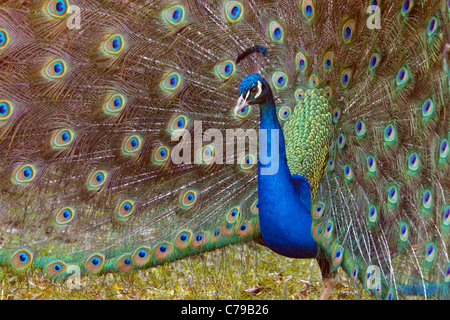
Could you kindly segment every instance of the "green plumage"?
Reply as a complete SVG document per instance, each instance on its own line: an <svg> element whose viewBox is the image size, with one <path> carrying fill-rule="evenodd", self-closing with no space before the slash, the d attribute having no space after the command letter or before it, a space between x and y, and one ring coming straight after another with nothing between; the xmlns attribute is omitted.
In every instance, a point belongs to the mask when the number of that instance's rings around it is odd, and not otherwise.
<svg viewBox="0 0 450 320"><path fill-rule="evenodd" d="M0 262L17 270L40 267L51 276L64 277L72 264L80 267L82 273L126 272L149 267L240 242L260 240L256 150L228 153L236 145L225 133L237 129L258 129L259 113L253 106L234 116L240 81L251 72L259 72L271 86L285 137L288 163L291 173L305 176L311 185L313 223L311 231L320 249L318 257L325 279L340 267L364 285L374 265L379 271L379 287L366 287L378 298L395 298L411 295L449 299L450 266L449 179L449 153L450 49L450 4L435 0L397 1L376 1L381 17L381 28L369 27L372 1L243 1L198 0L125 2L121 1L51 0L47 1L8 1L0 7ZM268 58L261 62L255 54L236 65L235 57L254 44L268 48ZM189 144L183 148L179 144L182 135ZM79 28L77 22L75 6L80 9Z"/></svg>

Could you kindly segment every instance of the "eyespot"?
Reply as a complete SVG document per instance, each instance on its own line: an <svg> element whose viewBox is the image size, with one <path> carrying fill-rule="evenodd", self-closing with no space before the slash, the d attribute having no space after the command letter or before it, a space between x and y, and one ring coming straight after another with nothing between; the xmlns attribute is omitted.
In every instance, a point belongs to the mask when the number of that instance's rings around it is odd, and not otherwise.
<svg viewBox="0 0 450 320"><path fill-rule="evenodd" d="M64 0L50 0L46 5L46 9L47 13L56 18L61 18L67 15L68 11L69 4L68 1Z"/></svg>
<svg viewBox="0 0 450 320"><path fill-rule="evenodd" d="M296 55L295 62L296 60L296 66L298 70L302 71L302 72L306 70L307 66L308 65L306 56L301 52L298 52Z"/></svg>
<svg viewBox="0 0 450 320"><path fill-rule="evenodd" d="M344 135L342 134L338 137L337 141L338 147L339 149L343 149L346 143L346 139Z"/></svg>
<svg viewBox="0 0 450 320"><path fill-rule="evenodd" d="M148 247L141 247L137 249L132 256L132 260L135 265L140 266L144 265L145 264L149 261L151 257L150 250Z"/></svg>
<svg viewBox="0 0 450 320"><path fill-rule="evenodd" d="M338 107L334 109L333 114L333 121L334 123L338 123L339 120L341 115L341 109Z"/></svg>
<svg viewBox="0 0 450 320"><path fill-rule="evenodd" d="M168 160L169 159L169 155L170 153L168 148L164 146L161 146L157 148L154 153L153 158L156 163L162 163Z"/></svg>
<svg viewBox="0 0 450 320"><path fill-rule="evenodd" d="M327 170L329 171L333 171L335 168L335 161L332 159L330 159L327 164Z"/></svg>
<svg viewBox="0 0 450 320"><path fill-rule="evenodd" d="M443 224L447 226L450 226L450 206L446 206L444 210L443 219Z"/></svg>
<svg viewBox="0 0 450 320"><path fill-rule="evenodd" d="M428 34L429 37L433 36L436 32L438 28L439 24L439 20L435 17L432 17L428 24L427 30Z"/></svg>
<svg viewBox="0 0 450 320"><path fill-rule="evenodd" d="M221 63L217 66L217 71L219 76L223 79L228 79L232 77L235 72L235 65L233 61L229 60L226 61Z"/></svg>
<svg viewBox="0 0 450 320"><path fill-rule="evenodd" d="M324 235L327 240L331 239L333 233L334 225L332 222L328 222L325 227L325 231Z"/></svg>
<svg viewBox="0 0 450 320"><path fill-rule="evenodd" d="M429 190L425 190L423 194L423 201L422 206L423 204L424 209L431 209L433 202L433 196L431 191Z"/></svg>
<svg viewBox="0 0 450 320"><path fill-rule="evenodd" d="M142 138L137 135L132 135L124 140L122 147L124 154L132 154L139 151L141 147L142 141L141 143Z"/></svg>
<svg viewBox="0 0 450 320"><path fill-rule="evenodd" d="M323 66L325 71L329 71L333 69L332 68L334 63L334 56L332 52L328 52L327 54L326 52L323 62Z"/></svg>
<svg viewBox="0 0 450 320"><path fill-rule="evenodd" d="M409 232L409 228L407 224L403 222L402 222L399 229L400 231L400 240L403 241L408 241Z"/></svg>
<svg viewBox="0 0 450 320"><path fill-rule="evenodd" d="M405 0L402 6L402 14L405 16L411 11L414 5L414 0Z"/></svg>
<svg viewBox="0 0 450 320"><path fill-rule="evenodd" d="M57 59L50 62L50 63L45 66L44 71L45 75L50 78L57 79L55 78L60 78L65 75L67 67L64 61L60 59Z"/></svg>
<svg viewBox="0 0 450 320"><path fill-rule="evenodd" d="M379 65L381 61L381 55L377 53L373 53L370 59L369 68L372 71L374 71Z"/></svg>
<svg viewBox="0 0 450 320"><path fill-rule="evenodd" d="M171 244L167 242L163 242L155 246L152 251L153 254L157 261L158 260L164 260L169 256L173 249L172 244Z"/></svg>
<svg viewBox="0 0 450 320"><path fill-rule="evenodd" d="M202 232L199 232L195 234L192 242L192 247L195 249L197 249L205 244L208 240L208 236L206 233Z"/></svg>
<svg viewBox="0 0 450 320"><path fill-rule="evenodd" d="M236 1L228 1L225 5L225 13L227 18L230 22L234 22L238 21L243 17L243 13L244 9L242 4Z"/></svg>
<svg viewBox="0 0 450 320"><path fill-rule="evenodd" d="M251 105L248 105L241 109L241 110L237 115L238 118L246 118L250 113L252 109Z"/></svg>
<svg viewBox="0 0 450 320"><path fill-rule="evenodd" d="M65 263L61 261L55 261L47 265L45 269L50 276L56 276L66 271L67 267Z"/></svg>
<svg viewBox="0 0 450 320"><path fill-rule="evenodd" d="M175 245L179 248L182 249L186 247L190 244L190 241L192 236L192 232L185 230L186 231L181 231L176 237L174 243L175 241Z"/></svg>
<svg viewBox="0 0 450 320"><path fill-rule="evenodd" d="M337 267L338 266L342 263L343 257L344 248L342 246L338 245L339 246L336 246L333 252L333 262L332 260L333 267Z"/></svg>
<svg viewBox="0 0 450 320"><path fill-rule="evenodd" d="M114 34L109 36L108 37L103 43L103 49L106 53L111 54L116 54L121 52L124 47L124 40L121 34Z"/></svg>
<svg viewBox="0 0 450 320"><path fill-rule="evenodd" d="M352 282L355 283L356 283L358 274L358 269L357 267L353 267L351 272Z"/></svg>
<svg viewBox="0 0 450 320"><path fill-rule="evenodd" d="M312 217L315 221L316 220L320 219L323 215L325 207L325 204L321 202L320 202L316 204L311 208Z"/></svg>
<svg viewBox="0 0 450 320"><path fill-rule="evenodd" d="M230 209L226 216L226 220L230 223L234 223L239 217L240 215L240 211L239 207L234 207Z"/></svg>
<svg viewBox="0 0 450 320"><path fill-rule="evenodd" d="M277 90L285 89L288 83L288 76L283 72L275 72L272 77L272 81L274 86Z"/></svg>
<svg viewBox="0 0 450 320"><path fill-rule="evenodd" d="M321 242L321 238L323 230L320 225L316 225L313 230L312 235L315 242L320 244Z"/></svg>
<svg viewBox="0 0 450 320"><path fill-rule="evenodd" d="M389 203L394 204L398 204L399 195L398 194L398 190L396 186L391 186L388 190L388 199Z"/></svg>
<svg viewBox="0 0 450 320"><path fill-rule="evenodd" d="M444 139L443 141L442 139L439 150L439 154L441 159L446 159L448 156L449 152L449 148L447 139Z"/></svg>
<svg viewBox="0 0 450 320"><path fill-rule="evenodd" d="M413 153L409 156L408 161L408 167L412 172L416 172L419 168L420 164L420 159L418 154L417 153Z"/></svg>
<svg viewBox="0 0 450 320"><path fill-rule="evenodd" d="M248 156L243 156L245 157L241 159L240 163L240 167L245 170L251 169L254 165L255 164L255 160L253 156L251 155L246 155Z"/></svg>
<svg viewBox="0 0 450 320"><path fill-rule="evenodd" d="M450 262L445 268L446 272L445 270L445 277L444 282L449 283L450 281ZM450 7L450 2L449 5Z"/></svg>
<svg viewBox="0 0 450 320"><path fill-rule="evenodd" d="M238 231L237 232L237 236L241 238L248 236L250 234L251 234L253 229L251 224L247 222L243 222L239 227Z"/></svg>
<svg viewBox="0 0 450 320"><path fill-rule="evenodd" d="M299 88L299 90L298 88L295 92L295 97L297 101L301 101L302 100L304 96L304 92L303 90Z"/></svg>
<svg viewBox="0 0 450 320"><path fill-rule="evenodd" d="M278 22L274 21L271 21L269 25L269 32L271 40L278 43L282 42L284 37L284 33L283 29Z"/></svg>
<svg viewBox="0 0 450 320"><path fill-rule="evenodd" d="M119 257L116 262L116 266L118 270L125 273L131 271L133 267L133 263L131 255L127 254L126 254Z"/></svg>
<svg viewBox="0 0 450 320"><path fill-rule="evenodd" d="M172 121L169 128L169 132L175 132L184 130L187 127L189 120L186 116L182 115L175 117Z"/></svg>
<svg viewBox="0 0 450 320"><path fill-rule="evenodd" d="M253 204L252 205L251 210L253 214L259 214L259 204L258 200L255 200Z"/></svg>
<svg viewBox="0 0 450 320"><path fill-rule="evenodd" d="M165 77L161 83L161 87L165 90L169 90L170 91L174 90L178 88L181 82L181 76L176 72L172 72Z"/></svg>
<svg viewBox="0 0 450 320"><path fill-rule="evenodd" d="M22 270L26 268L31 264L33 260L33 256L29 251L22 249L23 250L16 251L11 257L11 263L13 267L17 270Z"/></svg>
<svg viewBox="0 0 450 320"><path fill-rule="evenodd" d="M372 173L376 173L376 162L374 157L370 156L368 157L367 158L367 167L369 172Z"/></svg>
<svg viewBox="0 0 450 320"><path fill-rule="evenodd" d="M372 8L372 13L375 13L376 9L376 8L378 5L378 0L372 0L371 4Z"/></svg>
<svg viewBox="0 0 450 320"><path fill-rule="evenodd" d="M60 225L64 225L68 223L73 220L75 213L75 212L72 208L68 207L65 207L57 212L55 218L56 222Z"/></svg>
<svg viewBox="0 0 450 320"><path fill-rule="evenodd" d="M291 109L288 107L281 107L278 114L280 119L283 120L288 120L290 118L291 114Z"/></svg>
<svg viewBox="0 0 450 320"><path fill-rule="evenodd" d="M311 87L311 88L315 88L319 86L320 85L320 81L319 77L315 74L312 74L309 79L309 83Z"/></svg>
<svg viewBox="0 0 450 320"><path fill-rule="evenodd" d="M51 143L53 147L60 148L64 147L70 144L73 140L73 133L71 130L67 129L61 129L54 134L52 139L52 143Z"/></svg>
<svg viewBox="0 0 450 320"><path fill-rule="evenodd" d="M311 21L315 16L315 8L314 4L312 0L303 0L302 7L302 13L305 18L309 21Z"/></svg>
<svg viewBox="0 0 450 320"><path fill-rule="evenodd" d="M181 203L182 207L188 208L192 207L195 203L197 198L197 192L193 190L191 190L184 193L181 198Z"/></svg>
<svg viewBox="0 0 450 320"><path fill-rule="evenodd" d="M432 242L427 245L426 254L426 261L431 262L433 262L435 258L436 254L436 245Z"/></svg>
<svg viewBox="0 0 450 320"><path fill-rule="evenodd" d="M353 178L353 172L350 166L348 165L347 164L344 168L344 174L345 178L347 181L351 181Z"/></svg>
<svg viewBox="0 0 450 320"><path fill-rule="evenodd" d="M366 133L366 127L364 122L362 121L358 121L355 125L355 129L357 137L359 138L363 137Z"/></svg>
<svg viewBox="0 0 450 320"><path fill-rule="evenodd" d="M87 259L85 263L86 270L90 273L98 273L101 269L103 265L105 259L103 255L99 254L94 254Z"/></svg>
<svg viewBox="0 0 450 320"><path fill-rule="evenodd" d="M397 75L396 80L397 86L401 86L407 83L410 77L409 71L406 67L402 67L404 68L401 68Z"/></svg>
<svg viewBox="0 0 450 320"><path fill-rule="evenodd" d="M125 200L120 204L117 212L120 218L126 218L130 216L134 211L134 202L130 200Z"/></svg>
<svg viewBox="0 0 450 320"><path fill-rule="evenodd" d="M118 112L124 108L126 100L124 96L120 94L115 94L110 97L104 106L104 112L108 114L113 114Z"/></svg>
<svg viewBox="0 0 450 320"><path fill-rule="evenodd" d="M8 45L9 41L9 35L7 31L3 29L0 29L0 49L2 49L6 47Z"/></svg>
<svg viewBox="0 0 450 320"><path fill-rule="evenodd" d="M207 145L202 148L202 160L206 162L210 161L214 159L215 152L215 148L213 146Z"/></svg>
<svg viewBox="0 0 450 320"><path fill-rule="evenodd" d="M395 292L393 288L390 288L387 295L386 296L386 300L395 300L396 298Z"/></svg>
<svg viewBox="0 0 450 320"><path fill-rule="evenodd" d="M335 149L335 145L333 139L331 142L330 140L330 145L329 150L334 150Z"/></svg>
<svg viewBox="0 0 450 320"><path fill-rule="evenodd" d="M14 182L19 183L26 183L31 181L35 178L36 174L36 172L35 168L31 165L24 165L14 171L13 176Z"/></svg>
<svg viewBox="0 0 450 320"><path fill-rule="evenodd" d="M325 91L327 99L331 99L332 97L332 91L331 87L327 86L326 88L325 86Z"/></svg>
<svg viewBox="0 0 450 320"><path fill-rule="evenodd" d="M368 218L371 223L376 223L377 221L378 215L377 208L375 206L371 205L368 209Z"/></svg>
<svg viewBox="0 0 450 320"><path fill-rule="evenodd" d="M351 42L353 38L353 34L355 29L355 21L353 20L348 20L344 25L342 29L342 36L344 43L349 43Z"/></svg>
<svg viewBox="0 0 450 320"><path fill-rule="evenodd" d="M182 5L174 5L165 10L164 16L166 21L170 24L175 26L178 25L183 22L185 14L185 11Z"/></svg>
<svg viewBox="0 0 450 320"><path fill-rule="evenodd" d="M13 111L13 107L11 103L8 101L4 100L0 100L0 121L7 120L11 115Z"/></svg>
<svg viewBox="0 0 450 320"><path fill-rule="evenodd" d="M385 128L384 137L385 141L389 143L394 142L396 138L396 131L394 126L393 125L389 125Z"/></svg>
<svg viewBox="0 0 450 320"><path fill-rule="evenodd" d="M107 177L107 173L105 171L101 171L101 170L93 173L90 177L88 181L89 188L92 189L97 189L101 187L105 182Z"/></svg>
<svg viewBox="0 0 450 320"><path fill-rule="evenodd" d="M352 71L351 69L347 69L342 72L341 79L342 86L345 88L349 86L352 76Z"/></svg>
<svg viewBox="0 0 450 320"><path fill-rule="evenodd" d="M424 118L428 118L433 115L434 111L434 104L433 100L429 99L428 99L423 103L422 108L422 114Z"/></svg>

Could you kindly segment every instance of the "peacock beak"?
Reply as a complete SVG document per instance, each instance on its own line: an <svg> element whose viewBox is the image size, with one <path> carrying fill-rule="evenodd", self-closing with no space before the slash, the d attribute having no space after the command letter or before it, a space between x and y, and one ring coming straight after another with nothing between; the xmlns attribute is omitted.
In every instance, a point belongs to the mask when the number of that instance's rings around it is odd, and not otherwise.
<svg viewBox="0 0 450 320"><path fill-rule="evenodd" d="M245 108L249 104L247 100L248 97L250 92L247 92L245 99L242 94L238 100L237 104L234 111L235 115L236 115L241 112L241 110Z"/></svg>

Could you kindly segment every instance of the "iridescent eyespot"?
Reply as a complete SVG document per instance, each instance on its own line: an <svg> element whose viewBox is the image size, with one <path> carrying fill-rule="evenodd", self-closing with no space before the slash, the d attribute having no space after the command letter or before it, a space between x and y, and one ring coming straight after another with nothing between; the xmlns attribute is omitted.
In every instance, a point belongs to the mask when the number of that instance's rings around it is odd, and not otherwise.
<svg viewBox="0 0 450 320"><path fill-rule="evenodd" d="M11 115L13 111L13 107L12 104L8 101L4 100L0 100L0 121L8 119Z"/></svg>
<svg viewBox="0 0 450 320"><path fill-rule="evenodd" d="M315 221L316 220L320 219L323 215L325 206L324 203L320 202L316 204L311 208L312 217Z"/></svg>
<svg viewBox="0 0 450 320"><path fill-rule="evenodd" d="M428 118L433 115L434 111L434 102L432 99L428 99L423 103L422 108L422 114L425 119Z"/></svg>
<svg viewBox="0 0 450 320"><path fill-rule="evenodd" d="M370 222L375 223L377 220L378 215L377 210L375 206L371 205L368 209L368 218Z"/></svg>
<svg viewBox="0 0 450 320"><path fill-rule="evenodd" d="M302 100L304 96L304 92L302 88L301 90L300 88L296 90L295 93L295 97L297 101L301 101Z"/></svg>
<svg viewBox="0 0 450 320"><path fill-rule="evenodd" d="M344 174L345 178L347 181L351 181L353 178L353 173L352 168L348 165L347 164L344 168Z"/></svg>
<svg viewBox="0 0 450 320"><path fill-rule="evenodd" d="M402 13L404 16L408 14L412 9L414 5L414 0L405 0L402 6Z"/></svg>
<svg viewBox="0 0 450 320"><path fill-rule="evenodd" d="M328 222L325 227L325 231L324 235L327 240L331 239L333 233L334 225L332 222Z"/></svg>
<svg viewBox="0 0 450 320"><path fill-rule="evenodd" d="M176 90L179 86L181 82L181 77L177 72L173 72L169 74L163 79L163 80L160 85L164 90L170 90L168 91Z"/></svg>
<svg viewBox="0 0 450 320"><path fill-rule="evenodd" d="M355 21L353 20L348 20L344 25L342 29L342 36L343 40L345 43L349 43L352 41L353 37L354 30L355 26Z"/></svg>
<svg viewBox="0 0 450 320"><path fill-rule="evenodd" d="M61 18L65 16L68 12L69 3L65 0L50 0L46 5L46 9L47 13L56 18Z"/></svg>
<svg viewBox="0 0 450 320"><path fill-rule="evenodd" d="M428 24L427 30L428 34L429 37L433 36L436 32L438 28L439 24L439 19L438 21L437 17L432 17Z"/></svg>
<svg viewBox="0 0 450 320"><path fill-rule="evenodd" d="M399 194L398 196L398 191L396 186L391 186L388 190L388 202L391 204L398 204Z"/></svg>
<svg viewBox="0 0 450 320"><path fill-rule="evenodd" d="M25 250L19 250L14 253L11 257L11 263L13 267L17 270L22 270L26 268L31 264L33 260L33 256L29 251Z"/></svg>
<svg viewBox="0 0 450 320"><path fill-rule="evenodd" d="M66 224L73 220L75 213L75 212L72 208L68 207L65 207L57 212L55 218L57 224L62 225Z"/></svg>
<svg viewBox="0 0 450 320"><path fill-rule="evenodd" d="M73 133L71 130L67 129L61 129L54 134L52 140L52 146L58 148L64 147L70 144L73 140Z"/></svg>
<svg viewBox="0 0 450 320"><path fill-rule="evenodd" d="M152 251L147 247L140 247L133 253L132 258L133 263L138 266L141 266L145 264L150 260L151 256L150 252Z"/></svg>
<svg viewBox="0 0 450 320"><path fill-rule="evenodd" d="M321 241L322 231L322 227L321 229L320 225L316 225L314 228L313 232L312 233L313 238L315 242L320 243Z"/></svg>
<svg viewBox="0 0 450 320"><path fill-rule="evenodd" d="M449 283L450 281L450 262L445 268L445 273L444 271L445 277L444 282ZM450 6L450 1L449 3L449 8Z"/></svg>
<svg viewBox="0 0 450 320"><path fill-rule="evenodd" d="M164 17L167 22L172 25L178 25L183 22L185 14L185 11L183 6L179 5L174 5L165 10Z"/></svg>
<svg viewBox="0 0 450 320"><path fill-rule="evenodd" d="M125 200L120 204L117 212L120 218L126 218L130 216L134 211L134 202L130 200Z"/></svg>
<svg viewBox="0 0 450 320"><path fill-rule="evenodd" d="M252 213L255 214L259 214L259 204L258 200L255 200L252 205L251 210Z"/></svg>
<svg viewBox="0 0 450 320"><path fill-rule="evenodd" d="M367 158L367 167L369 172L372 173L376 173L376 162L374 157L370 156L368 157Z"/></svg>
<svg viewBox="0 0 450 320"><path fill-rule="evenodd" d="M124 47L124 40L121 34L114 34L109 36L104 40L103 45L103 49L106 53L111 54L116 54L121 52Z"/></svg>
<svg viewBox="0 0 450 320"><path fill-rule="evenodd" d="M335 145L333 139L330 143L329 150L334 150L335 149Z"/></svg>
<svg viewBox="0 0 450 320"><path fill-rule="evenodd" d="M312 0L303 0L302 5L302 13L305 18L309 21L311 21L315 16L315 8L314 4Z"/></svg>
<svg viewBox="0 0 450 320"><path fill-rule="evenodd" d="M61 261L55 261L47 265L45 269L50 276L56 276L66 271L67 267L65 263Z"/></svg>
<svg viewBox="0 0 450 320"><path fill-rule="evenodd" d="M431 262L433 262L435 258L436 254L436 247L434 243L432 242L427 245L426 254L426 261Z"/></svg>
<svg viewBox="0 0 450 320"><path fill-rule="evenodd" d="M301 52L298 52L296 55L295 62L296 60L296 66L298 70L302 71L302 72L306 70L307 66L307 59L305 55Z"/></svg>
<svg viewBox="0 0 450 320"><path fill-rule="evenodd" d="M186 116L182 115L180 115L176 117L170 122L169 131L170 133L175 132L185 130L189 122L189 120Z"/></svg>
<svg viewBox="0 0 450 320"><path fill-rule="evenodd" d="M329 171L333 171L335 168L335 161L332 159L330 159L327 164L327 170Z"/></svg>
<svg viewBox="0 0 450 320"><path fill-rule="evenodd" d="M274 86L277 90L285 89L288 83L288 76L283 72L277 71L279 72L275 72L272 76L272 82Z"/></svg>
<svg viewBox="0 0 450 320"><path fill-rule="evenodd" d="M193 190L192 190L185 192L181 197L181 203L182 207L188 208L192 207L195 203L197 198L197 192Z"/></svg>
<svg viewBox="0 0 450 320"><path fill-rule="evenodd" d="M230 209L226 216L226 220L230 223L233 223L239 218L240 214L240 209L239 207L235 207Z"/></svg>
<svg viewBox="0 0 450 320"><path fill-rule="evenodd" d="M108 114L113 114L118 112L124 108L126 100L124 96L120 94L115 94L110 97L104 106L104 112Z"/></svg>
<svg viewBox="0 0 450 320"><path fill-rule="evenodd" d="M359 138L363 137L366 133L366 127L364 122L362 121L358 121L355 125L355 129L357 137Z"/></svg>
<svg viewBox="0 0 450 320"><path fill-rule="evenodd" d="M397 86L401 86L406 84L408 81L410 77L410 75L409 71L406 67L402 67L404 68L401 68L397 75L396 80Z"/></svg>
<svg viewBox="0 0 450 320"><path fill-rule="evenodd" d="M95 254L91 256L86 260L85 265L86 270L90 273L96 273L100 271L102 267L105 260L105 258L103 255L99 254Z"/></svg>
<svg viewBox="0 0 450 320"><path fill-rule="evenodd" d="M244 9L242 4L236 1L228 1L225 5L225 13L227 18L230 22L234 22L238 21L243 17L243 13Z"/></svg>
<svg viewBox="0 0 450 320"><path fill-rule="evenodd" d="M408 239L409 233L409 228L407 224L403 222L402 222L399 229L400 231L400 240L405 241L409 240Z"/></svg>
<svg viewBox="0 0 450 320"><path fill-rule="evenodd" d="M372 13L375 13L376 9L376 8L378 5L378 0L372 0L371 5Z"/></svg>
<svg viewBox="0 0 450 320"><path fill-rule="evenodd" d="M35 178L36 174L36 172L35 168L31 165L25 165L21 167L20 167L14 171L13 176L13 182L21 184L22 183L26 183L31 181Z"/></svg>
<svg viewBox="0 0 450 320"><path fill-rule="evenodd" d="M242 108L240 112L238 112L236 116L239 118L243 118L247 117L250 113L252 109L251 105L247 105L243 108Z"/></svg>
<svg viewBox="0 0 450 320"><path fill-rule="evenodd" d="M8 45L9 41L9 35L6 30L2 29L0 29L0 49L2 49L6 47Z"/></svg>
<svg viewBox="0 0 450 320"><path fill-rule="evenodd" d="M217 73L221 79L228 79L232 77L235 72L235 63L233 62L234 61L228 60L221 63L216 67Z"/></svg>
<svg viewBox="0 0 450 320"><path fill-rule="evenodd" d="M288 120L291 114L291 109L288 107L281 107L278 113L280 119L283 120Z"/></svg>
<svg viewBox="0 0 450 320"><path fill-rule="evenodd" d="M105 182L107 177L107 173L104 171L95 171L90 177L88 181L88 185L90 189L97 189L101 187Z"/></svg>
<svg viewBox="0 0 450 320"><path fill-rule="evenodd" d="M133 135L125 139L122 145L122 149L125 155L126 154L132 154L139 151L141 147L142 141L141 137L137 135Z"/></svg>
<svg viewBox="0 0 450 320"><path fill-rule="evenodd" d="M423 194L423 201L422 206L423 204L424 209L429 209L431 208L433 203L433 199L432 192L429 190L425 190Z"/></svg>
<svg viewBox="0 0 450 320"><path fill-rule="evenodd" d="M119 257L116 262L116 266L119 271L124 272L128 272L132 270L133 266L132 258L131 255L127 254L126 254Z"/></svg>
<svg viewBox="0 0 450 320"><path fill-rule="evenodd" d="M283 41L284 36L284 32L283 29L278 22L274 21L271 21L269 25L269 34L272 41L279 43Z"/></svg>
<svg viewBox="0 0 450 320"><path fill-rule="evenodd" d="M394 126L393 125L389 125L385 128L384 135L384 140L389 143L392 142L394 142L396 138L396 131Z"/></svg>
<svg viewBox="0 0 450 320"><path fill-rule="evenodd" d="M341 264L343 259L344 248L342 246L338 245L337 245L334 250L333 253L333 258L332 263L334 268L335 268Z"/></svg>
<svg viewBox="0 0 450 320"><path fill-rule="evenodd" d="M44 72L47 77L55 79L55 78L59 78L65 75L67 67L64 61L60 59L56 59L47 64L44 69Z"/></svg>
<svg viewBox="0 0 450 320"><path fill-rule="evenodd" d="M409 156L408 161L408 166L409 170L413 171L414 172L418 170L420 166L420 161L419 156L417 153L413 153Z"/></svg>
<svg viewBox="0 0 450 320"><path fill-rule="evenodd" d="M353 267L351 273L352 278L352 282L355 283L357 279L358 273L358 269L357 267Z"/></svg>
<svg viewBox="0 0 450 320"><path fill-rule="evenodd" d="M215 152L215 148L213 146L207 145L202 148L202 152L201 157L202 155L202 160L206 162L210 161L214 159Z"/></svg>
<svg viewBox="0 0 450 320"><path fill-rule="evenodd" d="M163 260L167 258L170 254L172 251L172 244L168 243L169 242L165 242L157 245L153 248L152 252L156 260Z"/></svg>
<svg viewBox="0 0 450 320"><path fill-rule="evenodd" d="M254 165L255 164L255 160L253 156L251 155L247 155L242 158L240 162L240 167L245 170L251 169Z"/></svg>
<svg viewBox="0 0 450 320"><path fill-rule="evenodd" d="M247 222L243 222L239 227L239 228L237 231L237 236L241 238L245 237L252 233L252 226L251 224Z"/></svg>
<svg viewBox="0 0 450 320"><path fill-rule="evenodd" d="M352 76L352 71L351 69L347 69L342 72L341 79L341 83L344 88L348 87L350 83Z"/></svg>
<svg viewBox="0 0 450 320"><path fill-rule="evenodd" d="M343 149L346 143L346 139L344 135L342 134L340 135L339 136L337 140L338 146L339 149Z"/></svg>
<svg viewBox="0 0 450 320"><path fill-rule="evenodd" d="M369 65L369 69L372 71L376 68L377 68L381 61L381 55L377 53L374 53L371 57Z"/></svg>
<svg viewBox="0 0 450 320"><path fill-rule="evenodd" d="M331 87L327 86L326 88L325 86L325 91L327 99L331 99L332 97L332 91Z"/></svg>
<svg viewBox="0 0 450 320"><path fill-rule="evenodd" d="M326 52L323 62L323 66L325 71L330 71L332 69L334 61L334 57L333 52L328 52L327 54Z"/></svg>
<svg viewBox="0 0 450 320"><path fill-rule="evenodd" d="M448 157L449 151L449 147L447 139L445 139L441 141L439 150L439 154L441 159L446 159Z"/></svg>
<svg viewBox="0 0 450 320"><path fill-rule="evenodd" d="M311 88L315 88L319 86L320 85L320 81L319 77L315 74L312 74L309 79L309 83Z"/></svg>
<svg viewBox="0 0 450 320"><path fill-rule="evenodd" d="M341 115L341 109L338 107L334 109L333 114L333 121L334 123L338 123L339 120Z"/></svg>
<svg viewBox="0 0 450 320"><path fill-rule="evenodd" d="M444 210L443 219L443 224L447 226L450 226L450 206L447 205Z"/></svg>
<svg viewBox="0 0 450 320"><path fill-rule="evenodd" d="M195 234L193 238L192 247L195 249L197 249L205 244L208 240L208 236L206 233L202 232L199 232Z"/></svg>
<svg viewBox="0 0 450 320"><path fill-rule="evenodd" d="M190 243L190 241L192 234L190 231L184 230L186 231L182 231L176 236L175 241L175 245L179 248L183 248L187 247Z"/></svg>
<svg viewBox="0 0 450 320"><path fill-rule="evenodd" d="M169 155L170 153L168 148L164 146L160 146L162 147L159 147L155 150L153 158L156 163L162 163L168 160L169 159Z"/></svg>

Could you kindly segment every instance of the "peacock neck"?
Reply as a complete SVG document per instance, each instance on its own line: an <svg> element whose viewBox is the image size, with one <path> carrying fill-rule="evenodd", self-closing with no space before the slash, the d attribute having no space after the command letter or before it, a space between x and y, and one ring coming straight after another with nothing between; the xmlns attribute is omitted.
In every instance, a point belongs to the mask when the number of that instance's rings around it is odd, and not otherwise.
<svg viewBox="0 0 450 320"><path fill-rule="evenodd" d="M284 136L277 115L275 103L272 93L269 92L266 102L260 106L260 129L267 129L267 148L268 156L278 161L278 170L272 174L262 174L263 169L274 165L273 163L263 164L260 158L258 165L258 192L261 233L266 245L274 251L285 256L297 258L315 258L317 253L317 247L311 235L311 227L312 221L310 212L311 206L311 196L309 183L303 176L291 176L287 162ZM277 144L275 140L278 135L278 156L271 154L272 146Z"/></svg>

